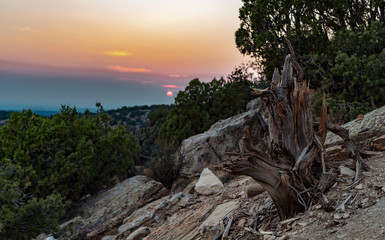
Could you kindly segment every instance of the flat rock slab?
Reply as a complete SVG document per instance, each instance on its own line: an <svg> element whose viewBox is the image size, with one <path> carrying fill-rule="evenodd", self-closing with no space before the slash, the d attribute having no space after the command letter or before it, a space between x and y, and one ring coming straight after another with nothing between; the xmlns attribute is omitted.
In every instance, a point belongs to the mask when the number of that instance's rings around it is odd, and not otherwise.
<svg viewBox="0 0 385 240"><path fill-rule="evenodd" d="M128 217L123 220L124 224L119 227L118 230L120 234L132 229L145 225L154 221L156 217L158 217L164 212L169 210L179 203L180 199L184 196L183 193L179 193L168 196L153 202L137 210Z"/></svg>
<svg viewBox="0 0 385 240"><path fill-rule="evenodd" d="M172 239L175 240L190 240L197 239L199 235L199 227L202 221L212 210L216 206L210 199L206 202L197 204L189 207L176 212L173 216L168 218L165 223L164 223L155 230L151 232L151 234L147 236L147 239L156 240Z"/></svg>
<svg viewBox="0 0 385 240"><path fill-rule="evenodd" d="M201 229L205 226L215 226L231 212L239 207L239 202L237 201L231 201L222 204L216 207L215 209L205 221L201 224L200 229Z"/></svg>

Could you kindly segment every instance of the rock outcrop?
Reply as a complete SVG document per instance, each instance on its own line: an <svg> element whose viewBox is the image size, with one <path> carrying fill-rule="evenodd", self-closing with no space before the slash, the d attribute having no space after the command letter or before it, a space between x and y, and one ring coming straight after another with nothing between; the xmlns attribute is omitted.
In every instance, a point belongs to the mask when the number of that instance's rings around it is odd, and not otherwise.
<svg viewBox="0 0 385 240"><path fill-rule="evenodd" d="M179 194L170 195L153 202L137 210L132 214L123 220L124 224L119 227L118 230L119 233L124 233L133 229L135 229L141 226L146 225L163 218L167 215L165 214L174 212L177 205L185 195L182 193L177 193Z"/></svg>
<svg viewBox="0 0 385 240"><path fill-rule="evenodd" d="M212 125L210 129L204 133L193 136L183 141L178 155L183 158L183 162L182 175L187 176L196 175L200 173L205 167L222 162L228 152L239 152L239 140L244 137L245 131L245 127L249 127L252 140L256 144L260 141L262 132L267 131L267 126L266 124L257 110L252 110L218 122Z"/></svg>
<svg viewBox="0 0 385 240"><path fill-rule="evenodd" d="M341 126L349 130L349 134L351 139L360 147L368 148L373 140L378 137L385 134L385 106L377 109L364 115L364 116L356 119ZM334 134L329 131L325 142L325 147L329 147L335 145L343 144L342 139L338 136Z"/></svg>
<svg viewBox="0 0 385 240"><path fill-rule="evenodd" d="M87 200L74 214L79 216L68 222L62 225L62 229L70 228L71 236L65 239L92 239L108 235L109 232L119 226L125 218L131 215L135 210L168 194L168 191L163 187L161 183L155 181L145 176L136 176L119 183L114 187Z"/></svg>

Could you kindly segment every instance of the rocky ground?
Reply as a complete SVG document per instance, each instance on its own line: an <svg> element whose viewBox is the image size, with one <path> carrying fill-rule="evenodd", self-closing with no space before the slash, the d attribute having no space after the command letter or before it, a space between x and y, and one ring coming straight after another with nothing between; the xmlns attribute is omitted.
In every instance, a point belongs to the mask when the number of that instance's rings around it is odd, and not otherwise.
<svg viewBox="0 0 385 240"><path fill-rule="evenodd" d="M375 112L361 117L345 126L350 129L352 139L360 148L363 156L371 169L363 174L359 181L353 183L354 173L354 162L348 158L341 142L335 137L329 134L326 150L329 156L329 165L339 169L339 175L334 185L325 195L331 200L331 207L326 211L317 202L306 212L284 221L280 221L270 196L252 178L245 176L231 177L212 166L221 161L226 152L236 148L237 141L225 141L232 132L236 132L255 118L254 111L231 118L229 124L224 121L215 125L207 132L185 142L185 159L193 170L185 174L185 178L174 188L173 194L163 188L161 184L144 176L137 176L119 183L114 187L87 199L71 214L75 217L61 225L62 231L52 236L58 239L95 239L99 240L144 239L287 239L385 239L385 135L385 106ZM197 178L204 167L209 167L216 176L205 173L212 179L217 177L220 179L206 181ZM264 127L255 123L255 128ZM207 189L200 189L203 184ZM193 148L197 149L194 155ZM39 239L47 237L42 235Z"/></svg>
<svg viewBox="0 0 385 240"><path fill-rule="evenodd" d="M351 187L351 177L340 175L336 184L328 193L329 198L333 199L338 210L334 210L330 212L320 209L320 205L313 206L311 210L303 214L298 215L299 219L288 225L287 230L284 234L288 235L291 239L298 239L296 240L308 239L385 239L385 153L379 155L366 160L371 168L370 172L364 172L364 178L357 184Z"/></svg>

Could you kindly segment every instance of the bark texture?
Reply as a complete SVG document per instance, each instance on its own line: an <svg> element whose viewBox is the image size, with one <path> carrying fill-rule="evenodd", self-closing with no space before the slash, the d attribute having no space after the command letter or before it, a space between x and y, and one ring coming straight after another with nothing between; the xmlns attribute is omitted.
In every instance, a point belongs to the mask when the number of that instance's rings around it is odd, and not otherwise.
<svg viewBox="0 0 385 240"><path fill-rule="evenodd" d="M306 211L315 199L324 198L323 193L329 188L336 176L332 171L327 171L325 163L325 154L323 143L328 126L326 116L326 107L323 112L321 122L317 124L319 130L315 130L312 116L308 82L302 80L303 72L295 57L287 55L281 75L276 68L270 87L265 90L256 90L254 94L260 97L262 102L269 112L268 132L265 133L264 139L255 146L250 136L249 129L245 127L245 136L240 142L240 153L231 155L224 165L224 169L234 174L249 175L261 184L269 193L274 201L281 219L287 219L302 211Z"/></svg>

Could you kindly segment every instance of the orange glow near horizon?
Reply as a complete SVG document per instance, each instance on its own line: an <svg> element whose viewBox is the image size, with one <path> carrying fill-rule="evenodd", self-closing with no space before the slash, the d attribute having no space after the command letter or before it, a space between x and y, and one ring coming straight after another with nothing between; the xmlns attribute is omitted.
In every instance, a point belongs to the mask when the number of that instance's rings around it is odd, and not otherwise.
<svg viewBox="0 0 385 240"><path fill-rule="evenodd" d="M117 65L113 66L107 66L107 70L108 69L120 72L131 72L142 73L151 72L151 70L143 68L135 68L125 67Z"/></svg>
<svg viewBox="0 0 385 240"><path fill-rule="evenodd" d="M167 96L171 97L172 95L173 97L173 92L172 91L168 91L167 94Z"/></svg>
<svg viewBox="0 0 385 240"><path fill-rule="evenodd" d="M182 86L172 85L162 85L162 87L167 88L182 88Z"/></svg>

